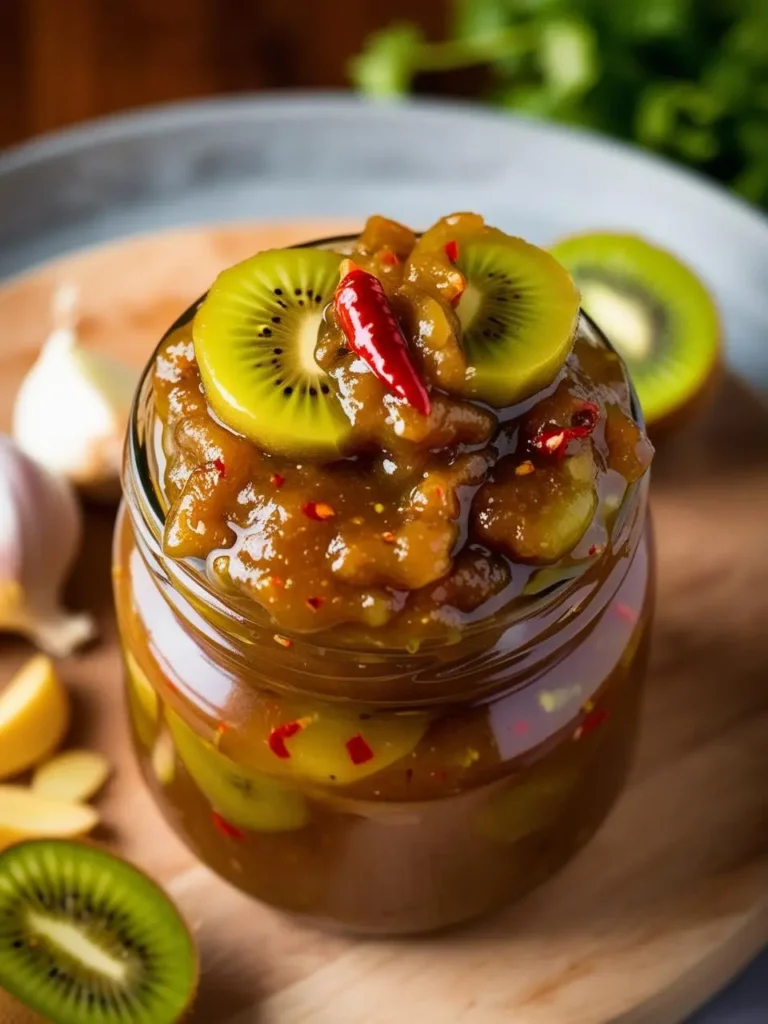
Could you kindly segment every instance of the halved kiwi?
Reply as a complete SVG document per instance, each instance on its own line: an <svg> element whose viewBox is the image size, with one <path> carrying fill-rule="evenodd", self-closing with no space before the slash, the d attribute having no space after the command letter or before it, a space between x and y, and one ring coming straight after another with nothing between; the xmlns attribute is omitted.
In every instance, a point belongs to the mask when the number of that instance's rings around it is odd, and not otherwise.
<svg viewBox="0 0 768 1024"><path fill-rule="evenodd" d="M0 854L0 985L45 1019L60 1024L172 1024L180 1019L195 994L198 970L197 954L191 936L172 903L155 883L131 865L99 849L68 841L36 840L14 846Z"/></svg>
<svg viewBox="0 0 768 1024"><path fill-rule="evenodd" d="M624 359L636 389L648 426L654 425L692 403L710 384L718 363L721 333L717 311L710 293L692 270L669 252L639 237L627 233L588 233L564 239L553 246L551 252L572 273L582 293L582 307L594 319Z"/></svg>
<svg viewBox="0 0 768 1024"><path fill-rule="evenodd" d="M281 453L332 457L342 451L352 428L334 391L333 382L315 361L314 351L324 310L338 285L340 255L326 250L292 248L262 252L220 273L194 317L193 329L194 349L207 400L221 421L265 449Z"/></svg>
<svg viewBox="0 0 768 1024"><path fill-rule="evenodd" d="M304 827L308 817L306 801L297 789L265 774L237 764L221 753L200 736L175 713L167 709L167 721L180 760L193 780L211 804L213 810L219 813L231 824L251 831L272 832L290 831Z"/></svg>
<svg viewBox="0 0 768 1024"><path fill-rule="evenodd" d="M424 233L413 250L406 267L406 281L455 307L461 327L461 345L467 366L461 386L452 389L500 408L522 401L551 383L562 367L574 343L579 311L579 294L568 272L546 251L488 225L477 214L457 213L441 219Z"/></svg>

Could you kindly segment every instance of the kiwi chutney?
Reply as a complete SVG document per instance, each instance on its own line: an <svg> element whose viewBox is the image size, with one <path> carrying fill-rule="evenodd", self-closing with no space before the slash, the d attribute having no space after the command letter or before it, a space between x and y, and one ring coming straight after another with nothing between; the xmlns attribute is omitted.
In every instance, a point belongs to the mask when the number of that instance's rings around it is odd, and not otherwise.
<svg viewBox="0 0 768 1024"><path fill-rule="evenodd" d="M205 297L167 333L148 368L135 408L115 550L115 585L134 738L145 775L164 812L200 857L235 885L275 906L360 932L406 934L446 926L501 905L546 878L594 833L621 789L631 755L653 600L652 546L645 515L651 452L623 363L579 309L579 295L568 273L546 252L488 226L476 214L454 214L418 237L403 225L372 216L360 236L260 254L222 273Z"/></svg>

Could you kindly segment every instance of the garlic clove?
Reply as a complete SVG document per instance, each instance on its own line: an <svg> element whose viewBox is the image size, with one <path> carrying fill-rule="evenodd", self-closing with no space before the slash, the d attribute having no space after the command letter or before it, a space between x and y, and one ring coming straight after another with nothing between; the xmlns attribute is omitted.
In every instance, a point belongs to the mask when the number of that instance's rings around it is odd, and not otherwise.
<svg viewBox="0 0 768 1024"><path fill-rule="evenodd" d="M20 387L14 404L12 434L20 448L54 473L65 477L91 497L118 498L124 439L139 372L106 355L81 348L76 329L77 290L70 286L62 286L55 295L53 302L53 330Z"/></svg>
<svg viewBox="0 0 768 1024"><path fill-rule="evenodd" d="M82 536L82 514L71 485L63 478L56 477L18 449L10 438L0 435L0 632L12 632L24 635L46 652L58 657L67 655L95 635L95 624L89 615L67 613L59 604L60 591L78 552Z"/></svg>
<svg viewBox="0 0 768 1024"><path fill-rule="evenodd" d="M28 787L15 785L0 785L0 849L15 842L30 838L71 838L89 833L99 823L99 815L92 807L72 802L47 799L36 794Z"/></svg>
<svg viewBox="0 0 768 1024"><path fill-rule="evenodd" d="M48 799L80 803L90 800L102 787L109 776L111 769L109 761L101 754L95 751L75 749L63 752L38 767L34 775L31 786L34 793Z"/></svg>
<svg viewBox="0 0 768 1024"><path fill-rule="evenodd" d="M37 654L23 666L0 693L0 780L20 773L51 755L62 741L70 722L70 707L68 694L49 657Z"/></svg>

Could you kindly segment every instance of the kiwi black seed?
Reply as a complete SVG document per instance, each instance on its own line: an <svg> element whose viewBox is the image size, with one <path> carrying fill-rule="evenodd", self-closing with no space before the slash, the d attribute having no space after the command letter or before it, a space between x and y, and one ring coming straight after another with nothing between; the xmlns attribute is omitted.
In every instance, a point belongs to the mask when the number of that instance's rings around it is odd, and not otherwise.
<svg viewBox="0 0 768 1024"><path fill-rule="evenodd" d="M193 330L195 352L207 399L214 412L225 424L271 452L332 457L342 451L352 427L341 406L331 380L315 360L314 352L323 315L338 283L341 256L334 252L305 248L265 251L224 271L216 280L194 317Z"/></svg>
<svg viewBox="0 0 768 1024"><path fill-rule="evenodd" d="M12 846L0 854L0 984L17 999L54 1024L174 1024L193 1000L197 981L197 956L194 944L176 909L157 885L130 864L96 848L68 841L36 840Z"/></svg>
<svg viewBox="0 0 768 1024"><path fill-rule="evenodd" d="M634 384L648 425L653 426L680 411L705 390L718 366L721 334L717 311L710 293L694 272L671 253L635 235L603 232L583 234L562 240L552 247L553 254L570 270L581 292L584 311L597 323L623 358Z"/></svg>
<svg viewBox="0 0 768 1024"><path fill-rule="evenodd" d="M570 275L549 253L518 238L510 237L503 240L479 236L461 241L457 265L466 280L466 289L459 300L457 311L462 326L462 344L470 370L465 389L466 393L496 406L507 406L523 400L551 383L559 372L572 348L578 319L579 295Z"/></svg>

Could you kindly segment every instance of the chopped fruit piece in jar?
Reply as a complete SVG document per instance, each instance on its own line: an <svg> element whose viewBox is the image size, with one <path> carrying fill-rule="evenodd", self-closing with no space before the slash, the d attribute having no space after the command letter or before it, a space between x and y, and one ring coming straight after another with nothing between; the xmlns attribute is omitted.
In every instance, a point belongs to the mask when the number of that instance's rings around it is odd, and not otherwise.
<svg viewBox="0 0 768 1024"><path fill-rule="evenodd" d="M595 483L596 468L591 449L587 448L582 452L556 463L538 468L535 473L521 477L515 473L514 463L501 461L494 470L493 479L484 484L473 503L473 516L476 532L482 542L522 563L553 563L567 555L578 543L589 527L598 505L598 494Z"/></svg>
<svg viewBox="0 0 768 1024"><path fill-rule="evenodd" d="M308 811L304 798L296 789L266 774L250 770L241 763L236 763L216 749L211 742L204 739L173 711L167 710L167 722L181 763L212 806L212 810L234 826L256 832L280 832L303 828L308 818Z"/></svg>
<svg viewBox="0 0 768 1024"><path fill-rule="evenodd" d="M619 407L614 405L609 407L607 411L605 429L606 442L608 447L608 467L619 473L628 484L640 479L650 466L654 452L653 446L639 425Z"/></svg>
<svg viewBox="0 0 768 1024"><path fill-rule="evenodd" d="M460 343L461 325L455 310L443 300L434 296L412 284L405 284L395 292L392 299L393 307L406 334L412 341L415 359L426 379L432 385L460 392L467 379L467 362Z"/></svg>

